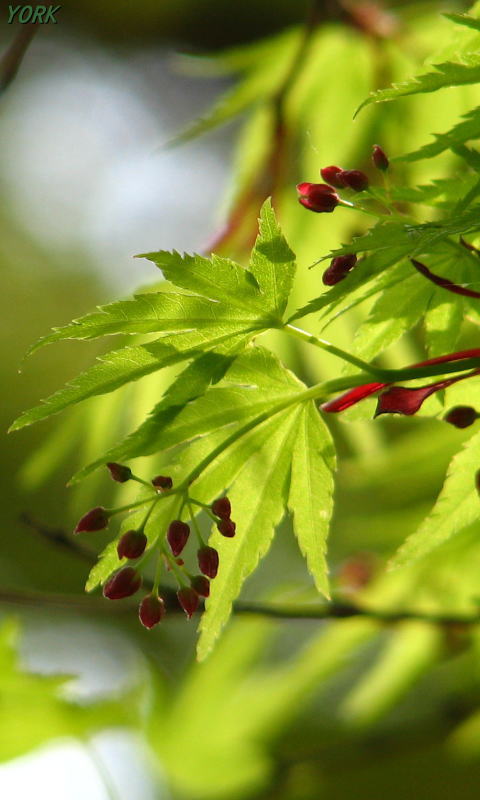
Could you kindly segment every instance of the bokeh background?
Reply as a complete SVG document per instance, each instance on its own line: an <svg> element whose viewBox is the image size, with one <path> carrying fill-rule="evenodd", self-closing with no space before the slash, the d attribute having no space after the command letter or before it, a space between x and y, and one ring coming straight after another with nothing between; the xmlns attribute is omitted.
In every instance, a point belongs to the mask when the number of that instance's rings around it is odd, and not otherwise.
<svg viewBox="0 0 480 800"><path fill-rule="evenodd" d="M49 542L35 527L69 531L85 508L114 499L110 482L100 473L74 489L65 488L70 475L143 417L162 392L170 376L144 380L141 387L96 400L39 426L1 439L1 611L4 624L0 638L0 795L41 800L128 800L271 798L424 798L478 797L480 722L475 713L480 697L479 642L454 629L448 642L419 622L393 633L360 620L329 624L240 619L231 625L216 654L201 667L194 662L194 626L175 618L150 634L140 629L133 617L81 599L88 564ZM27 346L49 329L160 278L150 263L132 258L135 253L162 248L191 251L203 248L221 225L229 207L264 158L268 128L261 105L201 137L172 148L166 144L237 82L233 67L242 55L216 60L205 56L228 47L254 47L264 36L280 36L267 52L266 73L274 77L307 11L306 1L245 0L238 5L219 0L140 0L136 3L78 0L57 12L58 25L43 26L36 34L11 85L0 96L0 239L1 431L17 416L86 367L101 350L98 344L61 343L22 362ZM445 104L418 98L367 111L353 124L353 111L371 89L410 74L449 36L436 2L385 4L392 33L380 38L351 20L356 4L324 3L310 69L287 112L295 130L277 197L281 220L304 269L295 300L303 302L318 293L319 273L306 267L365 223L345 217L318 220L295 205L294 183L315 177L322 163L360 164L378 137L395 153L424 144L432 130L443 130L480 99L476 86L457 90ZM341 460L330 564L339 589L355 588L363 574L372 575L430 508L461 434L426 420L372 426L362 420L335 429ZM380 580L379 594L393 604L421 587L427 602L461 609L479 571L469 547L478 526L429 566L437 582L428 584L428 564L413 570L402 585ZM313 597L311 585L287 523L283 524L268 558L245 588L245 598L280 596L300 602ZM271 344L308 381L338 374L338 362L272 339ZM412 361L423 345L419 333L395 342L387 357L393 365ZM327 336L347 349L364 310L332 325ZM7 24L7 9L0 7L0 48L6 53L20 26ZM418 182L432 176L422 162L407 176ZM452 586L452 574L463 570L465 589ZM459 168L449 155L442 164L447 171ZM234 256L245 257L243 243L236 242ZM90 546L100 549L104 539L94 534ZM141 462L147 476L155 458Z"/></svg>

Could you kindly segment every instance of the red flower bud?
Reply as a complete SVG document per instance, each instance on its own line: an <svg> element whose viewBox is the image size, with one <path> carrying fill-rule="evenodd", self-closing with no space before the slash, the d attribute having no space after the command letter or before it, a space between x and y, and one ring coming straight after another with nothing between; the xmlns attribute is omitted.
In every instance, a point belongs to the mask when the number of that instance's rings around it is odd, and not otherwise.
<svg viewBox="0 0 480 800"><path fill-rule="evenodd" d="M198 564L200 569L203 574L212 579L216 577L218 571L219 557L217 550L208 546L204 546L199 549L197 553Z"/></svg>
<svg viewBox="0 0 480 800"><path fill-rule="evenodd" d="M369 182L368 178L365 173L359 170L347 170L340 173L340 178L345 186L359 192L363 191L368 188Z"/></svg>
<svg viewBox="0 0 480 800"><path fill-rule="evenodd" d="M341 188L345 186L342 180L341 175L343 172L342 168L333 165L322 168L320 171L321 176L325 182L331 186L338 188Z"/></svg>
<svg viewBox="0 0 480 800"><path fill-rule="evenodd" d="M349 255L339 256L333 259L330 265L323 274L322 279L323 283L328 286L332 286L344 279L357 263L357 257L354 253Z"/></svg>
<svg viewBox="0 0 480 800"><path fill-rule="evenodd" d="M197 575L192 577L191 581L191 585L195 592L200 596L205 598L209 596L210 592L210 583L207 577L203 575Z"/></svg>
<svg viewBox="0 0 480 800"><path fill-rule="evenodd" d="M144 552L147 544L147 536L141 531L131 530L123 534L118 543L117 548L118 558L138 559Z"/></svg>
<svg viewBox="0 0 480 800"><path fill-rule="evenodd" d="M80 520L75 528L74 533L89 532L100 530L106 528L108 525L110 515L104 507L96 507L85 514Z"/></svg>
<svg viewBox="0 0 480 800"><path fill-rule="evenodd" d="M142 584L142 577L132 566L126 566L114 574L105 584L103 588L103 593L104 597L113 600L125 598L130 596L136 593Z"/></svg>
<svg viewBox="0 0 480 800"><path fill-rule="evenodd" d="M297 190L299 194L299 201L304 207L317 213L331 213L340 202L340 198L333 188L325 184L314 184L305 182L298 185Z"/></svg>
<svg viewBox="0 0 480 800"><path fill-rule="evenodd" d="M149 594L142 599L139 608L139 618L142 625L148 629L151 629L157 625L165 616L165 606L162 598L152 594Z"/></svg>
<svg viewBox="0 0 480 800"><path fill-rule="evenodd" d="M217 527L221 534L226 537L231 538L235 536L236 526L235 522L229 519L222 519L217 523Z"/></svg>
<svg viewBox="0 0 480 800"><path fill-rule="evenodd" d="M154 487L158 489L167 490L171 489L173 485L172 477L159 475L154 478L151 482Z"/></svg>
<svg viewBox="0 0 480 800"><path fill-rule="evenodd" d="M479 416L474 408L467 406L457 406L452 409L445 415L444 420L456 427L461 429L466 428L473 424Z"/></svg>
<svg viewBox="0 0 480 800"><path fill-rule="evenodd" d="M389 166L389 160L384 151L379 145L374 145L372 149L372 160L375 167L380 170L383 171L387 170Z"/></svg>
<svg viewBox="0 0 480 800"><path fill-rule="evenodd" d="M211 507L213 513L218 517L224 519L229 519L231 514L231 505L229 499L225 496L214 501Z"/></svg>
<svg viewBox="0 0 480 800"><path fill-rule="evenodd" d="M174 556L179 556L187 542L190 532L189 525L179 520L175 520L170 523L167 533L167 539Z"/></svg>
<svg viewBox="0 0 480 800"><path fill-rule="evenodd" d="M422 387L410 388L399 386L391 386L379 396L375 417L385 413L397 413L410 416L415 414L421 407L423 403L427 398L438 390L446 388L456 382L470 376L470 374L440 381Z"/></svg>
<svg viewBox="0 0 480 800"><path fill-rule="evenodd" d="M185 612L188 618L190 619L198 607L199 601L199 596L193 588L189 587L183 587L177 591L177 597L181 607Z"/></svg>
<svg viewBox="0 0 480 800"><path fill-rule="evenodd" d="M120 483L126 482L131 479L132 475L130 468L124 465L113 462L106 463L106 465L111 475L112 479Z"/></svg>

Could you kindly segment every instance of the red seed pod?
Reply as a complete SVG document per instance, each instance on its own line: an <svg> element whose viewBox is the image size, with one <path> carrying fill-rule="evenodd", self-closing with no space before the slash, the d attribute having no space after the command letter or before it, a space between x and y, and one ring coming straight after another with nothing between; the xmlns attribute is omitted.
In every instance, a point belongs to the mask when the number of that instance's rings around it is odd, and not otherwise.
<svg viewBox="0 0 480 800"><path fill-rule="evenodd" d="M477 413L475 409L469 406L457 406L452 409L445 415L444 420L456 427L462 429L471 426L477 419L479 415Z"/></svg>
<svg viewBox="0 0 480 800"><path fill-rule="evenodd" d="M189 525L179 520L175 520L170 523L167 533L167 539L174 556L179 556L187 542L190 532Z"/></svg>
<svg viewBox="0 0 480 800"><path fill-rule="evenodd" d="M299 202L306 208L317 213L331 213L340 202L340 198L333 188L325 184L314 184L305 182L298 185L297 190L299 194Z"/></svg>
<svg viewBox="0 0 480 800"><path fill-rule="evenodd" d="M229 519L222 519L217 523L217 527L221 534L226 537L231 538L235 536L236 526L235 522Z"/></svg>
<svg viewBox="0 0 480 800"><path fill-rule="evenodd" d="M214 501L211 507L212 512L218 517L224 519L229 519L231 514L231 505L229 499L225 496Z"/></svg>
<svg viewBox="0 0 480 800"><path fill-rule="evenodd" d="M106 528L108 525L110 515L104 507L95 507L85 514L80 520L75 528L74 533L89 532L100 530Z"/></svg>
<svg viewBox="0 0 480 800"><path fill-rule="evenodd" d="M122 599L130 596L136 593L142 584L142 578L139 572L131 566L126 566L114 574L105 584L103 588L103 594L105 598L113 600Z"/></svg>
<svg viewBox="0 0 480 800"><path fill-rule="evenodd" d="M389 166L389 160L383 149L378 145L374 145L372 149L372 159L374 166L378 169L382 171L386 171Z"/></svg>
<svg viewBox="0 0 480 800"><path fill-rule="evenodd" d="M118 558L138 559L144 552L147 544L147 536L141 531L131 530L123 534L118 543L117 548Z"/></svg>
<svg viewBox="0 0 480 800"><path fill-rule="evenodd" d="M341 179L344 185L358 192L364 191L369 186L369 181L366 174L359 170L347 170L341 172Z"/></svg>
<svg viewBox="0 0 480 800"><path fill-rule="evenodd" d="M153 478L151 482L154 487L158 489L164 490L168 490L172 488L173 482L171 477L159 475Z"/></svg>
<svg viewBox="0 0 480 800"><path fill-rule="evenodd" d="M339 256L333 259L327 269L323 274L322 279L323 283L328 286L332 286L344 279L357 263L357 257L354 253L349 255Z"/></svg>
<svg viewBox="0 0 480 800"><path fill-rule="evenodd" d="M191 581L191 585L195 592L200 596L205 598L209 596L210 592L210 583L207 577L203 575L197 575L192 577Z"/></svg>
<svg viewBox="0 0 480 800"><path fill-rule="evenodd" d="M153 594L149 594L143 598L139 606L139 617L140 621L145 628L151 629L157 625L165 616L165 606L162 598Z"/></svg>
<svg viewBox="0 0 480 800"><path fill-rule="evenodd" d="M112 478L112 479L120 483L126 482L131 479L132 475L130 468L124 465L113 462L110 462L106 464Z"/></svg>
<svg viewBox="0 0 480 800"><path fill-rule="evenodd" d="M322 168L320 172L321 176L326 183L333 187L337 188L341 188L345 185L342 180L341 176L343 172L342 168L334 165L333 165Z"/></svg>
<svg viewBox="0 0 480 800"><path fill-rule="evenodd" d="M199 603L199 596L193 588L189 587L183 587L177 591L177 597L181 607L185 612L188 618L190 619L198 607Z"/></svg>
<svg viewBox="0 0 480 800"><path fill-rule="evenodd" d="M199 568L203 574L212 579L216 577L218 571L219 561L219 556L217 550L208 546L204 546L199 549L197 553L197 557Z"/></svg>

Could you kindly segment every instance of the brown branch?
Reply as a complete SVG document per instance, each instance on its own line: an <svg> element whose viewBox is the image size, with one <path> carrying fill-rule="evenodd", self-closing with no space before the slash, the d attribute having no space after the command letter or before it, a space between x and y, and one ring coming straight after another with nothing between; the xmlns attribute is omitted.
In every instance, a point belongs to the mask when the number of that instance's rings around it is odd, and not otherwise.
<svg viewBox="0 0 480 800"><path fill-rule="evenodd" d="M480 612L468 614L438 613L429 613L407 609L393 610L386 610L363 607L337 600L327 603L306 606L278 605L237 601L233 606L234 614L239 615L252 615L281 620L311 620L319 621L360 617L373 620L385 624L394 624L405 621L420 621L444 627L453 626L474 626L480 624ZM122 603L94 597L9 589L0 590L0 604L33 607L47 607L91 613L118 614L130 614L136 610L137 601L130 598ZM183 613L177 601L175 591L164 586L161 590L168 612Z"/></svg>

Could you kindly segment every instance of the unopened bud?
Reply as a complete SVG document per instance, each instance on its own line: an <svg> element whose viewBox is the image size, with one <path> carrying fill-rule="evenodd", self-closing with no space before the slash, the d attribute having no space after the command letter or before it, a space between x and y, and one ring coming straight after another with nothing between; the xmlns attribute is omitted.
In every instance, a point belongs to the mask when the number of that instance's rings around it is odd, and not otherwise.
<svg viewBox="0 0 480 800"><path fill-rule="evenodd" d="M372 151L372 159L374 166L378 169L382 171L386 171L389 166L389 160L384 151L379 145L374 145Z"/></svg>
<svg viewBox="0 0 480 800"><path fill-rule="evenodd" d="M477 419L479 415L477 413L475 409L469 406L457 406L452 409L445 415L444 420L456 427L462 429L471 426Z"/></svg>
<svg viewBox="0 0 480 800"><path fill-rule="evenodd" d="M172 488L173 482L171 477L159 475L153 478L151 482L154 487L158 489L164 490L168 490Z"/></svg>
<svg viewBox="0 0 480 800"><path fill-rule="evenodd" d="M342 168L333 165L322 168L320 172L321 176L325 182L331 186L338 188L342 188L344 184L341 178L341 175L343 172Z"/></svg>
<svg viewBox="0 0 480 800"><path fill-rule="evenodd" d="M117 548L118 558L138 559L144 552L147 544L147 536L141 531L131 530L123 534L118 543Z"/></svg>
<svg viewBox="0 0 480 800"><path fill-rule="evenodd" d="M191 585L195 592L200 596L205 598L209 596L210 592L210 583L207 577L203 575L197 575L192 577L191 581Z"/></svg>
<svg viewBox="0 0 480 800"><path fill-rule="evenodd" d="M78 523L74 531L74 533L97 531L105 528L108 526L110 514L104 507L97 507L92 509L83 516Z"/></svg>
<svg viewBox="0 0 480 800"><path fill-rule="evenodd" d="M199 596L193 588L189 587L183 587L177 591L177 597L181 607L185 612L188 618L190 619L198 607L199 603Z"/></svg>
<svg viewBox="0 0 480 800"><path fill-rule="evenodd" d="M197 556L199 568L204 575L211 579L215 578L218 572L219 560L219 556L217 550L208 546L203 546L197 551Z"/></svg>
<svg viewBox="0 0 480 800"><path fill-rule="evenodd" d="M348 187L358 192L364 191L369 186L369 181L366 174L359 170L346 170L341 173L340 177L343 182L343 185Z"/></svg>
<svg viewBox="0 0 480 800"><path fill-rule="evenodd" d="M354 253L349 255L339 256L333 259L328 267L323 274L322 279L323 283L328 286L332 286L344 279L357 263L357 257Z"/></svg>
<svg viewBox="0 0 480 800"><path fill-rule="evenodd" d="M229 519L222 519L217 523L217 527L219 531L222 535L226 537L231 538L235 536L236 526L235 522Z"/></svg>
<svg viewBox="0 0 480 800"><path fill-rule="evenodd" d="M211 507L213 513L218 517L224 519L229 519L231 514L231 505L229 499L225 496L214 501Z"/></svg>
<svg viewBox="0 0 480 800"><path fill-rule="evenodd" d="M162 598L153 594L149 594L142 599L139 608L139 617L140 621L145 628L151 629L157 625L165 616L165 606Z"/></svg>
<svg viewBox="0 0 480 800"><path fill-rule="evenodd" d="M132 475L131 469L124 465L113 462L109 462L106 466L110 472L112 479L120 483L126 482L131 479Z"/></svg>
<svg viewBox="0 0 480 800"><path fill-rule="evenodd" d="M174 556L179 556L187 542L190 532L188 524L179 520L175 520L170 523L167 533L167 539Z"/></svg>
<svg viewBox="0 0 480 800"><path fill-rule="evenodd" d="M136 593L142 584L142 578L139 572L130 565L121 569L112 576L105 584L103 588L103 593L104 597L113 600L122 599L130 596Z"/></svg>
<svg viewBox="0 0 480 800"><path fill-rule="evenodd" d="M297 185L297 190L299 194L299 202L306 208L317 213L332 213L341 200L338 195L332 187L325 184L314 184L305 182Z"/></svg>

